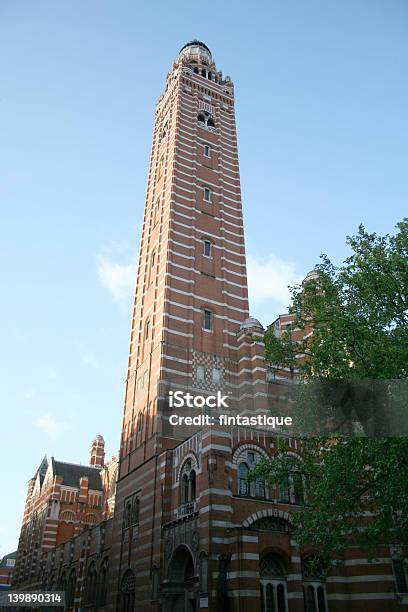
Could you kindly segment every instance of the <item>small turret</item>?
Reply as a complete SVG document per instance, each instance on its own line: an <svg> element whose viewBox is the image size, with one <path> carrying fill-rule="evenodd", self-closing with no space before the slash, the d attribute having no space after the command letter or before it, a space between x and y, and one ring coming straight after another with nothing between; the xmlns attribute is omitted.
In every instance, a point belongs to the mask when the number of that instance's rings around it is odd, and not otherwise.
<svg viewBox="0 0 408 612"><path fill-rule="evenodd" d="M105 451L105 443L104 439L101 435L97 435L93 440L91 445L90 452L90 458L89 465L97 467L104 467Z"/></svg>

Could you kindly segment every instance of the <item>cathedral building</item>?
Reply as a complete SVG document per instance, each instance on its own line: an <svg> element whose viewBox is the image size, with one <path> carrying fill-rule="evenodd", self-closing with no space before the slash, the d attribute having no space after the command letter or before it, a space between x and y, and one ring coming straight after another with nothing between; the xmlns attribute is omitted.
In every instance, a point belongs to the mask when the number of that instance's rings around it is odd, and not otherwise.
<svg viewBox="0 0 408 612"><path fill-rule="evenodd" d="M81 533L88 527L99 524L113 514L117 469L117 461L115 457L105 465L104 438L98 434L92 441L89 458L89 465L75 464L44 458L28 485L14 573L12 581L22 586L35 584L38 580L37 571L42 567L46 553Z"/></svg>
<svg viewBox="0 0 408 612"><path fill-rule="evenodd" d="M133 312L119 458L109 474L104 476L101 440L95 442L90 468L83 469L52 461L41 464L31 483L19 548L17 588L25 585L66 590L68 610L171 612L225 611L234 612L380 612L403 609L408 600L403 575L397 576L388 548L379 549L377 558L370 562L362 551L353 548L327 576L318 565L307 562L320 554L313 546L301 550L292 534L291 516L304 502L303 483L291 472L285 486L269 486L260 478L249 484L246 474L263 458L275 455L278 437L284 439L294 462L301 461L300 443L281 428L242 425L237 418L287 414L286 390L291 381L291 372L272 376L265 364L262 325L249 315L245 250L235 118L234 84L221 73L205 43L193 41L184 46L166 79L165 89L156 106L154 128ZM37 553L27 545L26 518L34 509L46 527ZM292 320L284 315L275 322L277 335ZM67 512L74 514L71 529L57 521ZM32 571L24 573L27 562Z"/></svg>

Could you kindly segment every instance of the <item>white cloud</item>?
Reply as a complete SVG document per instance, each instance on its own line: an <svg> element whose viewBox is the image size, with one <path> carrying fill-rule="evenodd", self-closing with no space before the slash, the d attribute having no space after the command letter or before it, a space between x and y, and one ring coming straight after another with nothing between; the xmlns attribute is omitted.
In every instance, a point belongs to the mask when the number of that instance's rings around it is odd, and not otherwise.
<svg viewBox="0 0 408 612"><path fill-rule="evenodd" d="M43 431L53 440L57 439L65 429L65 424L57 421L54 417L47 413L45 413L39 416L38 416L34 423L36 427Z"/></svg>
<svg viewBox="0 0 408 612"><path fill-rule="evenodd" d="M130 263L121 264L104 255L98 255L98 275L101 283L111 294L115 301L120 302L127 302L131 299L135 286L136 268L136 264L134 260Z"/></svg>
<svg viewBox="0 0 408 612"><path fill-rule="evenodd" d="M290 302L290 292L288 287L301 282L303 276L298 273L294 262L286 261L281 259L271 252L266 258L261 258L251 255L247 256L248 285L251 315L252 313L255 317L259 311L265 314L262 318L267 318L269 324L276 315L285 312Z"/></svg>
<svg viewBox="0 0 408 612"><path fill-rule="evenodd" d="M248 282L251 315L256 316L268 323L279 314L285 312L290 302L290 292L288 287L301 282L304 276L298 273L295 263L281 259L271 252L267 257L263 258L249 254L247 260ZM128 304L131 299L135 288L136 272L136 263L135 250L125 243L112 243L107 251L97 257L98 267L98 275L101 283L110 293L116 302Z"/></svg>

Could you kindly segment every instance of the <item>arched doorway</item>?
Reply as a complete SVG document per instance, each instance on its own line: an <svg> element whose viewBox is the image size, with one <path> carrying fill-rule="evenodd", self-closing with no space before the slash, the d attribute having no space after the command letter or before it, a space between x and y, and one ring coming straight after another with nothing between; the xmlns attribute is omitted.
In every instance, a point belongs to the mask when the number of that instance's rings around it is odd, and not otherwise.
<svg viewBox="0 0 408 612"><path fill-rule="evenodd" d="M120 585L120 612L133 612L135 603L135 576L134 572L130 569L128 569L123 576Z"/></svg>
<svg viewBox="0 0 408 612"><path fill-rule="evenodd" d="M286 572L285 565L282 558L277 554L273 553L269 553L262 556L260 562L261 596L262 612L287 612Z"/></svg>
<svg viewBox="0 0 408 612"><path fill-rule="evenodd" d="M196 612L197 608L198 584L198 576L196 575L194 563L191 553L187 546L181 544L174 552L168 567L167 576L165 583L164 592L169 596L167 609L171 612Z"/></svg>

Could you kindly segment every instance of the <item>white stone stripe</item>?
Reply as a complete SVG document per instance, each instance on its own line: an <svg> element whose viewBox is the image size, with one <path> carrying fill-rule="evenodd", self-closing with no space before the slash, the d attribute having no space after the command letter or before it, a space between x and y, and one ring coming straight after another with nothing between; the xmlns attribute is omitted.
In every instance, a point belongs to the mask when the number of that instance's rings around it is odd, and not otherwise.
<svg viewBox="0 0 408 612"><path fill-rule="evenodd" d="M366 593L350 594L346 593L342 594L327 594L328 601L354 601L389 600L395 600L395 593Z"/></svg>
<svg viewBox="0 0 408 612"><path fill-rule="evenodd" d="M206 297L190 292L183 291L170 286L165 287L176 293L197 299L205 303L217 305L221 307L228 308L235 311L243 313L247 316L248 310L235 307L232 306L226 302L221 302L214 300L212 300ZM258 342L252 344L248 343L246 345L249 346L253 346L257 344L260 346L263 346L263 344ZM245 347L245 342L240 345Z"/></svg>
<svg viewBox="0 0 408 612"><path fill-rule="evenodd" d="M347 583L370 582L378 582L382 581L389 582L387 581L394 582L394 575L373 575L362 575L342 577L343 576L330 576L326 578L326 583Z"/></svg>

